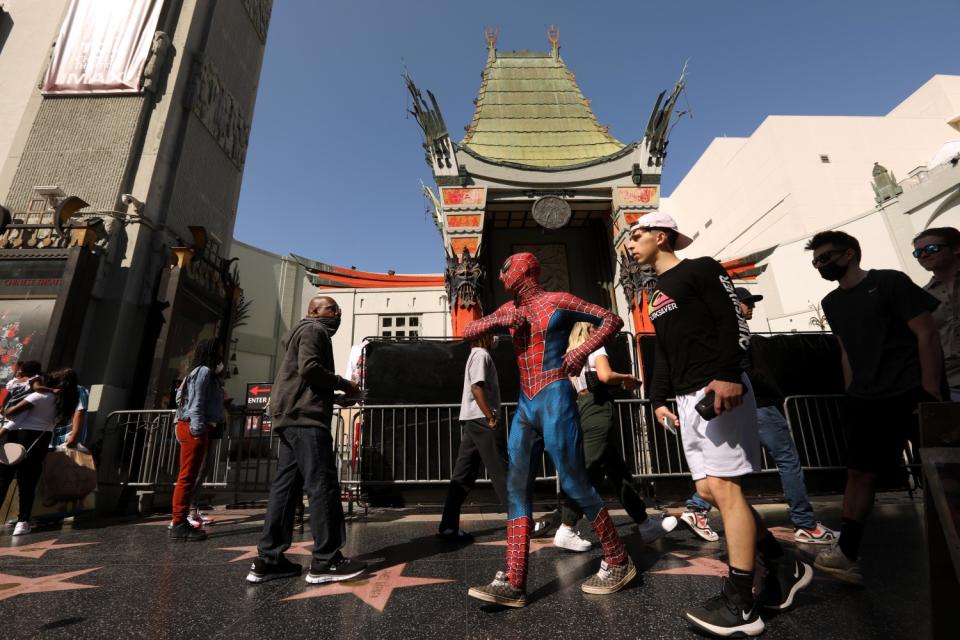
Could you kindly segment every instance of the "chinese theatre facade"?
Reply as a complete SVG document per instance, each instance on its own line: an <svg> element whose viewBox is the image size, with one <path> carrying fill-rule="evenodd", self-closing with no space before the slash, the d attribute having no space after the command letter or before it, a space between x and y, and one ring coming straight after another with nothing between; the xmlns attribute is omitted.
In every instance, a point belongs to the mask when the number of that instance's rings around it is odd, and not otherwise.
<svg viewBox="0 0 960 640"><path fill-rule="evenodd" d="M636 295L643 296L643 276L624 258L627 229L639 216L659 208L661 167L674 106L683 86L682 77L669 96L664 92L657 100L643 139L624 144L599 123L559 52L559 30L548 29L549 52L498 52L495 31L486 31L487 57L473 117L460 143L451 140L434 95L428 91L426 98L408 77L408 87L413 97L413 112L423 132L426 160L433 172L437 190L425 189L433 204L434 214L447 253L447 275L454 335L460 335L465 324L507 301L506 293L494 284L501 264L511 254L527 250L538 256L543 268L543 283L548 290L566 291L619 313L639 331L648 329L637 310Z"/></svg>

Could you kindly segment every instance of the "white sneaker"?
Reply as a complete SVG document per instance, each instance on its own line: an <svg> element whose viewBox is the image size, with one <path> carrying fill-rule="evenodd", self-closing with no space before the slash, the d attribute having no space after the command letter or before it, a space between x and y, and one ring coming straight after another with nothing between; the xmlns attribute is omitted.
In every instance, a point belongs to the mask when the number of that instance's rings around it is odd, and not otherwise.
<svg viewBox="0 0 960 640"><path fill-rule="evenodd" d="M816 528L812 529L796 528L794 536L794 542L808 544L833 544L839 537L839 533L817 522Z"/></svg>
<svg viewBox="0 0 960 640"><path fill-rule="evenodd" d="M196 528L204 526L213 522L213 519L204 514L198 510L195 513L188 515L187 520L190 525Z"/></svg>
<svg viewBox="0 0 960 640"><path fill-rule="evenodd" d="M709 521L705 514L692 511L686 511L681 514L680 520L689 526L696 535L705 540L711 542L715 542L719 540L719 536L710 526Z"/></svg>
<svg viewBox="0 0 960 640"><path fill-rule="evenodd" d="M16 523L12 536L18 536L28 534L31 532L31 528L29 522L19 521Z"/></svg>
<svg viewBox="0 0 960 640"><path fill-rule="evenodd" d="M661 537L674 530L679 522L675 516L667 516L662 518L656 517L649 517L636 527L644 544L650 544Z"/></svg>
<svg viewBox="0 0 960 640"><path fill-rule="evenodd" d="M580 536L579 532L568 526L561 524L554 537L554 546L576 552L583 552L589 550L593 544Z"/></svg>

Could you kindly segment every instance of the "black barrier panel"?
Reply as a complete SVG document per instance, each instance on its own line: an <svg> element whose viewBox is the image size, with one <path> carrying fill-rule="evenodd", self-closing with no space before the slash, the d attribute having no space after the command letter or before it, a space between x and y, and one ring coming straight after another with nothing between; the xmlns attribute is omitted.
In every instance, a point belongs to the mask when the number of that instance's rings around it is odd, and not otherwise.
<svg viewBox="0 0 960 640"><path fill-rule="evenodd" d="M365 350L365 386L367 393L366 404L399 404L412 405L461 403L463 375L470 348L466 341L429 340L394 341L371 339ZM512 342L507 336L502 336L491 353L498 373L502 402L514 402L520 397L519 374ZM619 334L606 346L611 366L616 372L633 373L631 335ZM616 389L615 397L629 397L628 393Z"/></svg>
<svg viewBox="0 0 960 640"><path fill-rule="evenodd" d="M758 369L763 371L777 385L783 397L798 395L819 395L840 394L844 392L839 346L834 335L827 333L791 333L774 335L752 334L751 339L754 360ZM653 370L655 337L651 335L639 336L641 360L646 381L651 379ZM644 395L649 395L647 388Z"/></svg>

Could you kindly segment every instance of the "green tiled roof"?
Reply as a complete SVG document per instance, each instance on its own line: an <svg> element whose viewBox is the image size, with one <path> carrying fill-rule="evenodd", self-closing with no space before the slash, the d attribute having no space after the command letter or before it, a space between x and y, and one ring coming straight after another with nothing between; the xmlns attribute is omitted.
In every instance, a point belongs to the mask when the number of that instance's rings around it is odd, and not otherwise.
<svg viewBox="0 0 960 640"><path fill-rule="evenodd" d="M576 83L574 77L561 58L550 53L526 52L499 52L486 63L473 120L461 145L474 154L493 161L547 168L579 165L610 156L624 149L624 145L613 137L599 123Z"/></svg>

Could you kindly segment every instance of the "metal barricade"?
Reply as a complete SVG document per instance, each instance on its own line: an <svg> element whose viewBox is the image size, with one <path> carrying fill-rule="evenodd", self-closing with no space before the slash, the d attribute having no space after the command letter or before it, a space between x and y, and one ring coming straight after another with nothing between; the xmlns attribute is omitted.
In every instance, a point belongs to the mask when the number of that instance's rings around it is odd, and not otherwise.
<svg viewBox="0 0 960 640"><path fill-rule="evenodd" d="M784 412L800 456L801 466L805 469L820 470L845 468L843 462L846 449L846 444L842 427L842 414L847 396L839 395L800 395L786 397L784 404Z"/></svg>

